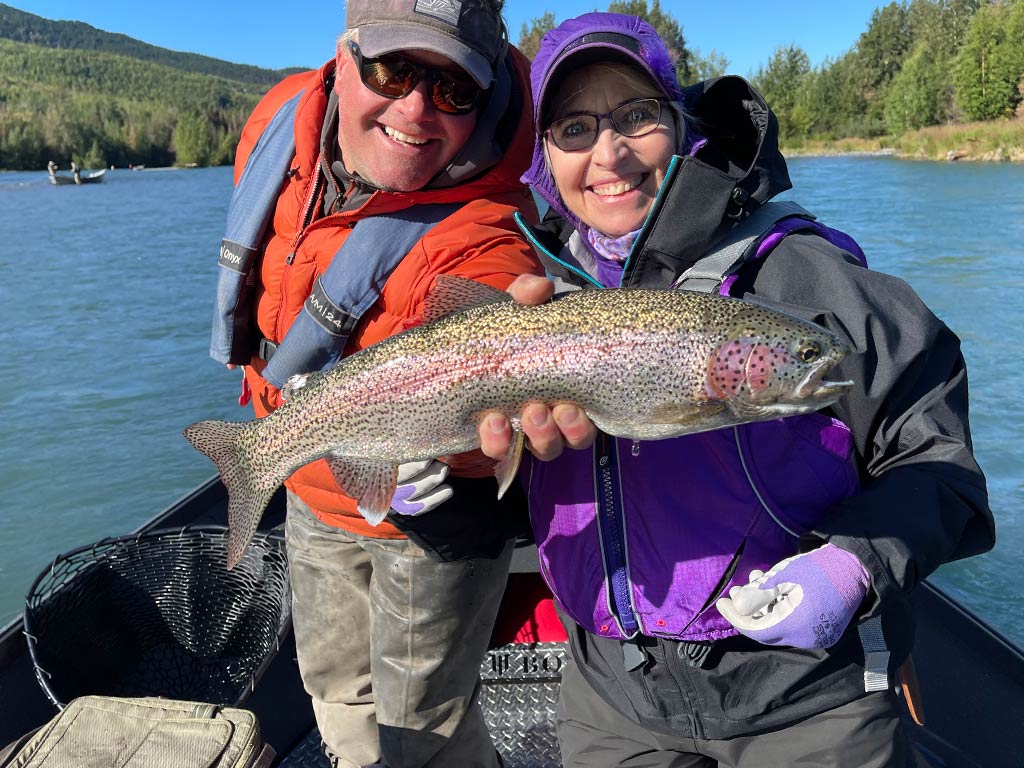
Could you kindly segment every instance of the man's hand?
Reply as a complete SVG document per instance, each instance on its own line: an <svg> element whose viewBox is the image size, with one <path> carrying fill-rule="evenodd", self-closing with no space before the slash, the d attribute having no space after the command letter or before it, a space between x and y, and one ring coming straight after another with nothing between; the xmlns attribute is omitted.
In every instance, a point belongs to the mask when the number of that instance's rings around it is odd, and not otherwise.
<svg viewBox="0 0 1024 768"><path fill-rule="evenodd" d="M540 460L550 460L556 458L566 446L576 449L585 448L592 444L596 436L596 428L582 409L571 403L558 404L550 409L542 403L529 404L524 410L521 420L529 450ZM512 440L512 427L508 419L499 412L486 413L478 427L482 453L496 460L502 460L506 455ZM550 280L533 275L521 275L510 284L508 291L518 303L536 305L549 300L554 291L554 284Z"/></svg>
<svg viewBox="0 0 1024 768"><path fill-rule="evenodd" d="M417 516L432 510L452 497L454 492L450 485L444 482L449 472L448 465L436 460L426 460L403 463L398 466L397 487L391 503L391 509L398 514L409 516Z"/></svg>

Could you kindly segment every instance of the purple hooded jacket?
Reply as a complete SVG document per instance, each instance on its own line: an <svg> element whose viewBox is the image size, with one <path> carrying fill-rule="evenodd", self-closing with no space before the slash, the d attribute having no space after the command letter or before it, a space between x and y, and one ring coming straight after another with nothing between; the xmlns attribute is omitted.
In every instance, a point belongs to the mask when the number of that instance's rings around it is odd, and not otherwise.
<svg viewBox="0 0 1024 768"><path fill-rule="evenodd" d="M751 569L765 569L796 552L800 535L812 530L832 508L859 487L850 431L842 422L820 413L666 440L637 443L601 434L592 451L566 451L556 461L531 463L528 484L531 517L543 575L562 609L587 631L620 640L639 634L695 641L715 640L737 634L713 604L732 585L745 583ZM683 101L669 54L655 31L640 18L593 12L564 23L544 37L531 69L537 126L543 128L547 100L563 73L595 59L617 59L641 68L671 101ZM549 249L527 230L561 289L597 283L595 257L583 236L585 225L564 206L546 164L540 139L530 168L523 178L576 232ZM673 185L679 174L668 174L655 206L630 256L631 260L654 228L670 226L685 230L688 222L677 214ZM764 255L791 231L809 229L830 239L841 235L804 219L784 222L764 240L756 255ZM669 287L673 273L629 261L624 274L647 287ZM722 216L717 211L701 246L714 244ZM789 185L784 172L776 188L760 182L765 196ZM558 266L578 279L558 280ZM735 182L730 180L726 193L732 199ZM685 144L679 155L696 153ZM672 162L685 164L686 156Z"/></svg>

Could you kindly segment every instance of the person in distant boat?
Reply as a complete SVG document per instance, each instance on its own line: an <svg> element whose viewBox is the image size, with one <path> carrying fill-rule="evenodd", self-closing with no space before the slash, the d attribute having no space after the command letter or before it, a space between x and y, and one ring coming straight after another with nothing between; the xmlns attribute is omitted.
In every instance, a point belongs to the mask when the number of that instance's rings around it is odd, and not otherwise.
<svg viewBox="0 0 1024 768"><path fill-rule="evenodd" d="M70 167L74 181L77 185L81 183L80 171L77 165L74 161L71 161Z"/></svg>
<svg viewBox="0 0 1024 768"><path fill-rule="evenodd" d="M543 272L512 218L518 210L535 220L533 199L519 178L528 166L533 143L527 60L507 42L501 0L470 0L442 4L397 0L349 0L334 58L318 70L294 75L269 90L245 125L235 160L235 189L222 248L219 305L210 353L224 364L244 366L244 398L261 418L282 405L282 386L291 375L315 371L419 322L436 275L456 275L505 289L518 274ZM527 527L523 494L496 505L492 461L478 452L401 467L389 517L374 527L359 515L355 501L322 460L302 468L287 481L287 537L298 661L327 752L334 766L497 767L500 763L477 702L480 669L507 577L514 536Z"/></svg>
<svg viewBox="0 0 1024 768"><path fill-rule="evenodd" d="M56 173L58 169L58 165L53 161L49 160L47 165L48 173L51 178L56 177Z"/></svg>
<svg viewBox="0 0 1024 768"><path fill-rule="evenodd" d="M769 201L792 185L777 145L777 121L759 94L739 77L722 77L681 91L669 52L652 28L637 17L593 12L564 22L544 36L531 70L538 133L532 166L523 179L552 207L540 227L525 226L552 280L520 277L509 289L520 302L538 303L557 291L643 286L711 291L776 307L826 326L852 347L828 378L854 384L828 411L657 441L634 442L602 435L573 403L528 406L520 421L535 456L522 467L542 573L553 591L568 634L572 662L563 674L556 727L565 768L651 767L908 767L916 764L892 686L914 642L909 592L942 563L984 552L995 543L985 479L971 452L967 373L958 340L903 281L866 268L857 243L791 204ZM713 368L735 374L728 386L754 390L779 353L764 345L724 349ZM497 412L482 419L479 438L486 454L503 460L513 448L511 424ZM724 377L709 378L708 407L713 408Z"/></svg>

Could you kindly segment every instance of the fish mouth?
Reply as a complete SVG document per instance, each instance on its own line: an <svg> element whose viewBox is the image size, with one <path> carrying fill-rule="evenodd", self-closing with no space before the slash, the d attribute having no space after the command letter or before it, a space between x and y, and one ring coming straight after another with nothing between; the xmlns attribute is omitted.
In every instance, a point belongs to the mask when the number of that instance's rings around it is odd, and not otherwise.
<svg viewBox="0 0 1024 768"><path fill-rule="evenodd" d="M835 361L829 360L809 371L802 381L797 386L794 392L795 397L800 399L817 401L834 401L847 392L853 385L853 381L828 381L824 379L825 374L831 369Z"/></svg>

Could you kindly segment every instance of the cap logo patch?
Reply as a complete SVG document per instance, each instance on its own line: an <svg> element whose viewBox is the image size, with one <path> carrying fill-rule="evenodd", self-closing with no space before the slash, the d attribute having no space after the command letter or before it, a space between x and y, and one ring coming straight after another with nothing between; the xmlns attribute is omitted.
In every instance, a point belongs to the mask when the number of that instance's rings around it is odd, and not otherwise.
<svg viewBox="0 0 1024 768"><path fill-rule="evenodd" d="M417 0L414 7L414 12L433 17L454 26L458 26L459 19L462 5L462 0Z"/></svg>

